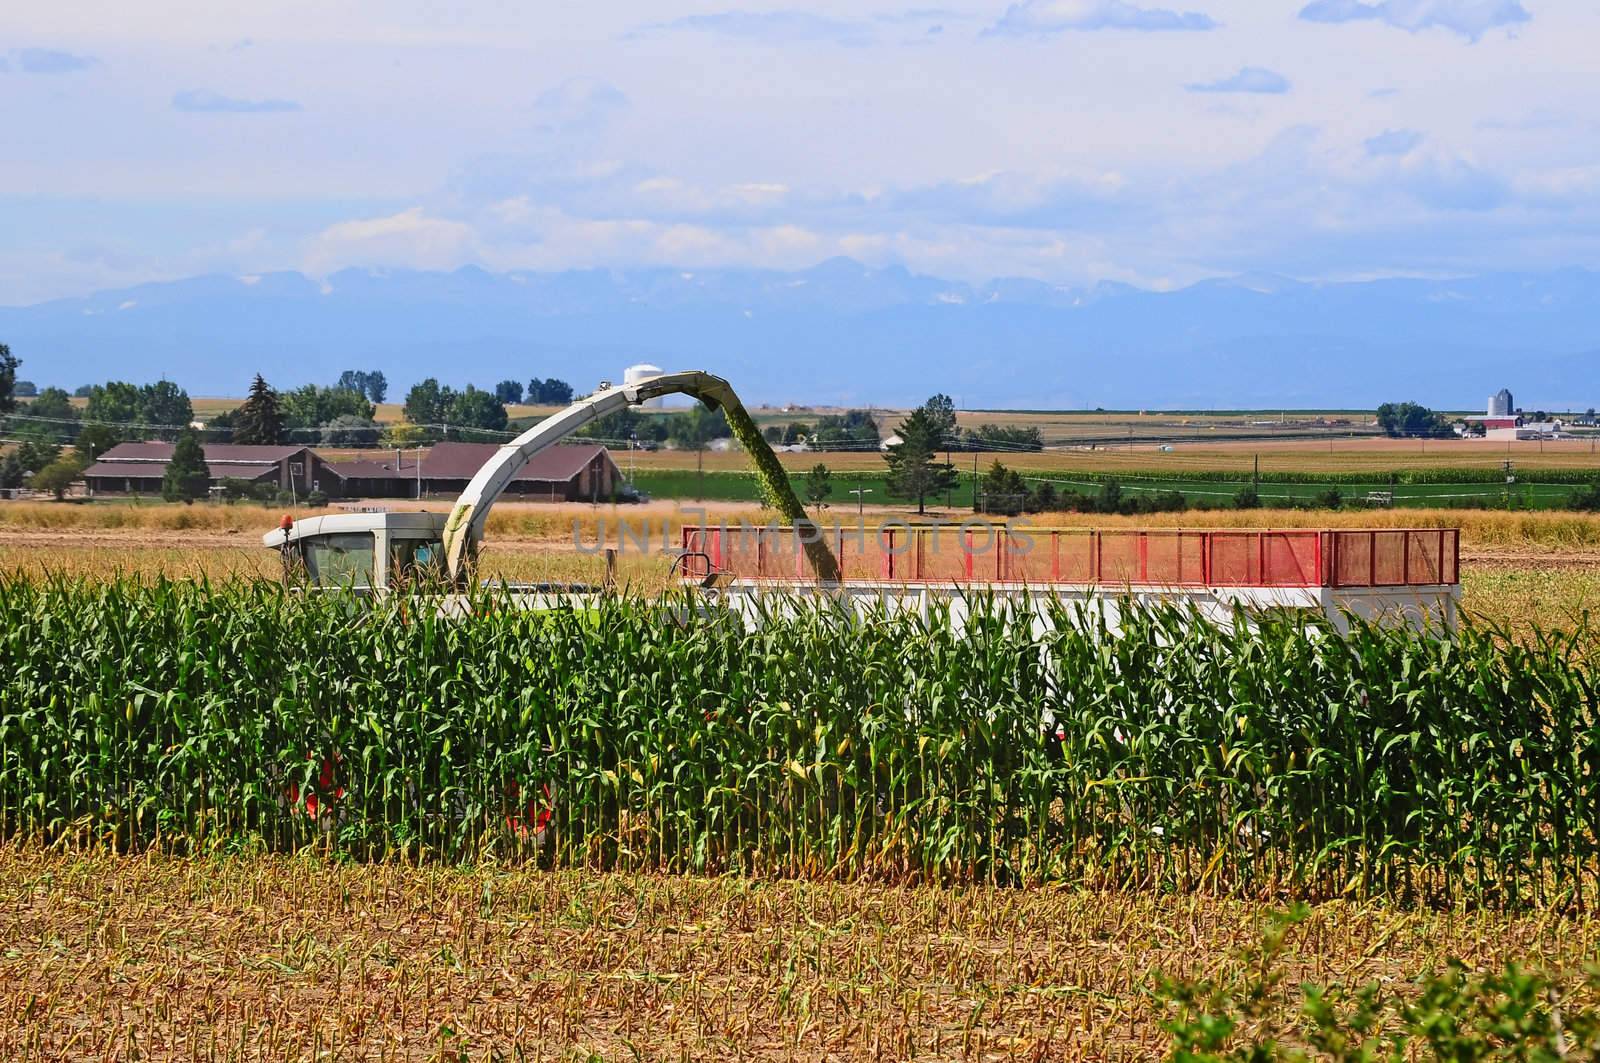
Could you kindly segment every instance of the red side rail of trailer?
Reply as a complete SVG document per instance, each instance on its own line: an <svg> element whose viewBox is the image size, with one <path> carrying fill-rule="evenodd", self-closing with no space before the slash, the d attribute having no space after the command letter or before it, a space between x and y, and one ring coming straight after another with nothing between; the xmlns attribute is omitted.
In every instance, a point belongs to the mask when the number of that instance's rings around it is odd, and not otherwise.
<svg viewBox="0 0 1600 1063"><path fill-rule="evenodd" d="M1456 585L1459 581L1459 531L1455 529L1311 529L1257 530L1017 529L981 523L920 527L894 522L880 528L848 527L820 529L839 561L843 578L852 582L1065 584L1070 585L1346 588ZM773 525L684 526L681 536L683 577L697 581L722 572L747 580L808 580L812 577L795 529Z"/></svg>

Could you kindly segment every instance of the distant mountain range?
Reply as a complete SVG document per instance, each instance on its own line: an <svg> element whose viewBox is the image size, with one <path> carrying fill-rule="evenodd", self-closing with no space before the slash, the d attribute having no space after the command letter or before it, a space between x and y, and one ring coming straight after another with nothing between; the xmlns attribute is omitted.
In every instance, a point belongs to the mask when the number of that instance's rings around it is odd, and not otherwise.
<svg viewBox="0 0 1600 1063"><path fill-rule="evenodd" d="M456 385L555 375L585 390L639 361L727 375L748 402L907 405L943 390L967 408L1363 408L1404 398L1447 408L1475 409L1503 385L1526 407L1581 408L1600 403L1600 273L1577 269L1444 280L1397 279L1317 284L1252 274L1159 293L1112 283L1077 290L1016 278L975 286L835 258L803 271L645 269L493 274L471 266L450 273L349 269L320 281L291 271L246 277L203 276L0 310L0 336L25 363L21 376L44 386L167 376L197 395L241 395L257 370L279 387L334 380L343 368L383 369L394 397L426 375Z"/></svg>

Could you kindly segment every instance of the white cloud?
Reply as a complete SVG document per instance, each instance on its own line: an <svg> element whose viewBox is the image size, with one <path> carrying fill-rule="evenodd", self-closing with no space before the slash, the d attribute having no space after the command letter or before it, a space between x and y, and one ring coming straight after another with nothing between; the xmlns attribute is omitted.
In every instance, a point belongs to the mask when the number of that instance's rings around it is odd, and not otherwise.
<svg viewBox="0 0 1600 1063"><path fill-rule="evenodd" d="M1205 13L1141 7L1119 0L1021 0L1010 6L988 32L1007 35L1046 35L1070 30L1087 31L1114 29L1142 31L1204 31L1216 28L1219 24Z"/></svg>
<svg viewBox="0 0 1600 1063"><path fill-rule="evenodd" d="M472 226L461 221L427 216L422 207L413 207L390 216L340 222L326 228L312 239L303 256L302 268L311 275L323 276L345 267L366 266L400 266L430 270L453 269L474 260L478 249L476 235Z"/></svg>
<svg viewBox="0 0 1600 1063"><path fill-rule="evenodd" d="M1489 30L1530 21L1531 16L1518 0L1379 0L1370 4L1359 0L1314 0L1299 11L1302 20L1327 23L1375 20L1413 32L1437 26L1476 41Z"/></svg>
<svg viewBox="0 0 1600 1063"><path fill-rule="evenodd" d="M1234 75L1208 83L1192 83L1186 86L1188 91L1202 93L1228 93L1283 94L1289 91L1290 83L1283 75L1261 67L1244 67Z"/></svg>

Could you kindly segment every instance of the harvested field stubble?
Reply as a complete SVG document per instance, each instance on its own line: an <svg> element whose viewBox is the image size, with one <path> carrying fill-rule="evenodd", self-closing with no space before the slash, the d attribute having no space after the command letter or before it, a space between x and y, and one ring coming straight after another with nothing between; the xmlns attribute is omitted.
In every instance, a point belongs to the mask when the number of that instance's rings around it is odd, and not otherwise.
<svg viewBox="0 0 1600 1063"><path fill-rule="evenodd" d="M587 1059L1154 1059L1167 1048L1149 974L1222 976L1237 969L1236 952L1257 940L1267 908L1244 902L1153 894L809 883L330 863L309 857L135 858L0 848L0 955L0 1057L8 1059ZM1596 925L1535 914L1409 913L1332 902L1316 910L1291 938L1284 985L1264 1001L1262 1022L1292 1023L1299 982L1383 980L1396 986L1457 956L1474 967L1498 968L1507 956L1536 961L1569 976L1600 948Z"/></svg>

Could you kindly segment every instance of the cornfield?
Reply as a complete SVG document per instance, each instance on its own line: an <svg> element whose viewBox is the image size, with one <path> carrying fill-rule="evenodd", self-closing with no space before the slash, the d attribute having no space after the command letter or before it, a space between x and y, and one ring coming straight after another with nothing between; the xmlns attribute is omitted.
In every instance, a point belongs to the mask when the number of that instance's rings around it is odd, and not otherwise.
<svg viewBox="0 0 1600 1063"><path fill-rule="evenodd" d="M0 581L0 833L136 849L327 848L357 857L436 860L535 858L574 867L922 881L1058 882L1230 893L1375 896L1499 906L1590 902L1600 884L1600 711L1580 629L1519 639L1470 625L1451 641L1357 624L1347 637L1304 619L1269 618L1257 626L1207 624L1177 607L1125 610L1119 633L1052 602L1053 624L1035 625L1032 611L975 598L962 626L942 611L861 618L801 599L771 599L763 621L749 625L690 597L600 598L589 607L527 613L485 593L465 619L442 618L413 598L363 606L336 595L295 598L268 584L11 579Z"/></svg>

